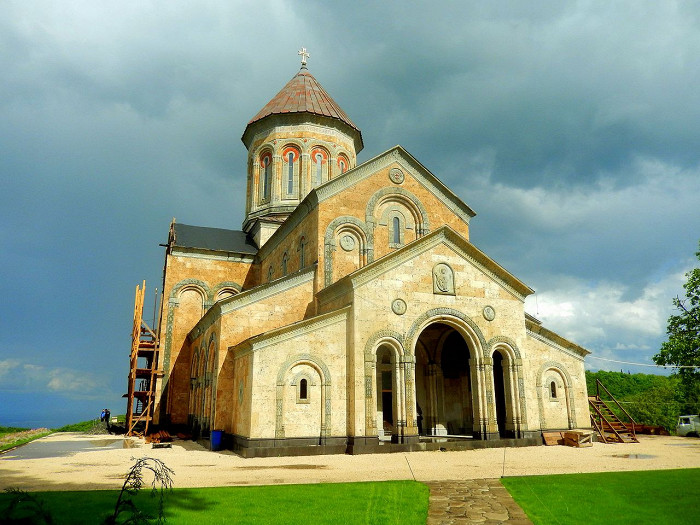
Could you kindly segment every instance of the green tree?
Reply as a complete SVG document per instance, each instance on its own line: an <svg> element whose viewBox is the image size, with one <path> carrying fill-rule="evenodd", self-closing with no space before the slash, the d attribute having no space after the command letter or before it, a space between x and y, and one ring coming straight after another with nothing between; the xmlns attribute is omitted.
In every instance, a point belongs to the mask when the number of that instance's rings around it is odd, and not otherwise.
<svg viewBox="0 0 700 525"><path fill-rule="evenodd" d="M688 368L679 368L677 373L680 377L682 394L681 409L684 413L700 413L700 268L695 268L686 274L687 281L684 285L685 293L685 299L677 297L672 301L678 312L670 316L667 327L668 340L662 344L660 352L653 357L654 362L660 365L680 366ZM700 250L695 255L700 261Z"/></svg>
<svg viewBox="0 0 700 525"><path fill-rule="evenodd" d="M676 423L680 412L680 404L678 396L677 378L671 377L664 383L646 390L627 397L623 405L635 421L642 424L657 426L662 426L668 430L675 430Z"/></svg>

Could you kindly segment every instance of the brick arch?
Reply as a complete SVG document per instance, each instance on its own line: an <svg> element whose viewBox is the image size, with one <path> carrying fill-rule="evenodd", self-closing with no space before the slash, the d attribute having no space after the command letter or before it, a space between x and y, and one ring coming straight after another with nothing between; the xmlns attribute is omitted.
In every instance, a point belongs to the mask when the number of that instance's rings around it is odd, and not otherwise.
<svg viewBox="0 0 700 525"><path fill-rule="evenodd" d="M383 344L387 344L393 348L396 353L395 357L397 362L405 359L405 353L403 343L404 338L400 333L390 330L380 330L368 338L365 344L364 354L365 388L365 422L367 435L377 435L376 420L374 416L375 405L376 377L376 353L378 348Z"/></svg>
<svg viewBox="0 0 700 525"><path fill-rule="evenodd" d="M508 376L510 383L511 404L512 410L511 417L516 437L527 431L527 407L525 391L525 386L521 352L514 340L506 336L495 336L488 341L488 352L492 359L496 350L502 350L506 355L507 361L509 365Z"/></svg>
<svg viewBox="0 0 700 525"><path fill-rule="evenodd" d="M331 221L326 230L324 237L324 286L328 286L332 284L333 276L333 265L334 253L336 249L335 236L336 232L339 228L344 226L349 228L357 235L360 242L360 254L365 257L365 264L369 264L373 259L373 249L367 225L361 220L351 216L342 216Z"/></svg>
<svg viewBox="0 0 700 525"><path fill-rule="evenodd" d="M575 427L576 418L575 403L574 395L572 389L572 382L570 374L564 365L555 361L547 361L541 365L538 372L536 385L539 409L540 423L541 428L546 428L546 420L544 410L544 398L543 393L544 383L543 379L547 371L551 370L558 374L564 382L565 394L564 398L567 404L567 411L568 427L571 429Z"/></svg>
<svg viewBox="0 0 700 525"><path fill-rule="evenodd" d="M285 139L277 149L276 154L281 155L289 148L295 148L300 156L305 152L305 147L301 139L289 138Z"/></svg>
<svg viewBox="0 0 700 525"><path fill-rule="evenodd" d="M211 292L208 285L202 280L189 278L178 282L172 288L168 298L165 339L163 353L163 368L164 372L163 383L165 385L169 382L170 372L170 359L172 347L172 333L175 315L175 310L179 305L179 296L181 292L188 288L197 290L202 296L203 310L207 304L207 298Z"/></svg>
<svg viewBox="0 0 700 525"><path fill-rule="evenodd" d="M380 189L371 196L367 204L365 214L365 220L369 228L373 231L377 223L376 211L379 205L389 200L393 200L404 205L409 209L413 216L415 224L417 237L419 237L429 233L430 229L428 214L427 209L413 193L401 187L386 187Z"/></svg>
<svg viewBox="0 0 700 525"><path fill-rule="evenodd" d="M276 385L275 422L275 436L278 440L284 438L284 394L285 378L289 370L294 366L302 364L306 364L316 370L319 375L321 382L322 402L321 425L321 437L324 438L330 435L331 431L332 402L331 399L331 376L330 371L322 359L311 354L299 354L287 359L280 368L278 372Z"/></svg>
<svg viewBox="0 0 700 525"><path fill-rule="evenodd" d="M467 342L471 340L478 343L474 349L474 356L478 362L485 358L490 357L488 345L481 330L475 322L467 315L457 310L450 308L435 308L429 310L417 317L409 329L405 337L406 345L414 357L415 355L415 348L418 334L430 324L441 322L449 325L458 330L463 336L468 336Z"/></svg>
<svg viewBox="0 0 700 525"><path fill-rule="evenodd" d="M521 354L519 349L517 345L514 340L506 336L495 336L488 341L487 345L489 349L489 354L492 356L497 347L506 347L509 352L512 358L517 359L521 359Z"/></svg>
<svg viewBox="0 0 700 525"><path fill-rule="evenodd" d="M228 289L235 290L236 293L240 293L242 290L242 286L234 281L223 281L214 286L209 293L208 299L212 304L216 302L216 296L223 290Z"/></svg>
<svg viewBox="0 0 700 525"><path fill-rule="evenodd" d="M202 296L203 303L210 297L211 291L208 285L203 281L198 279L188 278L176 283L171 290L169 297L170 300L177 300L181 292L187 289L193 289L198 291Z"/></svg>
<svg viewBox="0 0 700 525"><path fill-rule="evenodd" d="M474 416L475 425L478 418L478 431L483 437L492 434L496 425L493 383L491 375L492 361L487 343L481 330L471 318L462 312L451 308L434 308L417 317L407 332L405 345L414 360L417 343L419 335L428 325L435 323L445 324L458 331L465 341L470 350L470 356L474 359L472 381Z"/></svg>

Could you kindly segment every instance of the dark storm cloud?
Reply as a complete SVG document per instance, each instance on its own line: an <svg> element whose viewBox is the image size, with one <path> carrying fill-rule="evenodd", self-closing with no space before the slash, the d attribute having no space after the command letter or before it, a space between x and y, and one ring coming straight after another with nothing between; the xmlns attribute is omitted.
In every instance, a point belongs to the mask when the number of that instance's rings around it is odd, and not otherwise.
<svg viewBox="0 0 700 525"><path fill-rule="evenodd" d="M618 171L639 156L650 155L693 167L698 161L698 152L689 146L700 139L697 122L700 93L695 87L700 79L700 42L697 36L696 15L690 4L620 3L558 3L532 12L528 9L482 8L469 3L457 3L443 9L426 9L424 5L384 4L382 8L367 8L370 27L360 31L363 39L352 42L342 63L349 77L365 77L373 86L354 97L359 101L368 98L371 106L356 119L364 123L381 114L381 141L389 148L399 135L409 145L428 150L419 158L461 158L491 154L494 180L522 186L593 184L608 171ZM615 179L617 184L633 183L631 177Z"/></svg>

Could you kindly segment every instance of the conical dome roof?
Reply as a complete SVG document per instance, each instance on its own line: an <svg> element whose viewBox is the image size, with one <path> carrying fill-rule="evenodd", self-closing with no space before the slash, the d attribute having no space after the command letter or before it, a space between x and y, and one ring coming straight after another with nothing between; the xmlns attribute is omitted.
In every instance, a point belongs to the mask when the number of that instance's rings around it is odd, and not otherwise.
<svg viewBox="0 0 700 525"><path fill-rule="evenodd" d="M361 133L359 129L325 90L304 65L300 70L248 123L243 136L244 141L249 128L255 123L271 115L298 113L308 113L338 120L351 128L360 135L360 145L361 143Z"/></svg>

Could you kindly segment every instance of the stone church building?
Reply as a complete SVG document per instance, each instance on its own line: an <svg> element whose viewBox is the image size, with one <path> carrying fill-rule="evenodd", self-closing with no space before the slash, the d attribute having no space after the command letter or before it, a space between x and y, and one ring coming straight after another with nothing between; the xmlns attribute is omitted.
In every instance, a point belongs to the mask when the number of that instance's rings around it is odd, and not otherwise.
<svg viewBox="0 0 700 525"><path fill-rule="evenodd" d="M468 241L473 210L400 145L358 165L355 157L363 148L361 131L313 77L303 59L300 71L248 123L241 138L248 151L246 211L241 231L171 223L166 251L159 342L160 378L156 381L154 423L162 427L181 428L206 439L210 431L222 429L224 445L245 456L429 449L434 443L482 445L532 443L544 429L590 428L583 360L588 351L549 330L524 310L524 300L533 290Z"/></svg>

